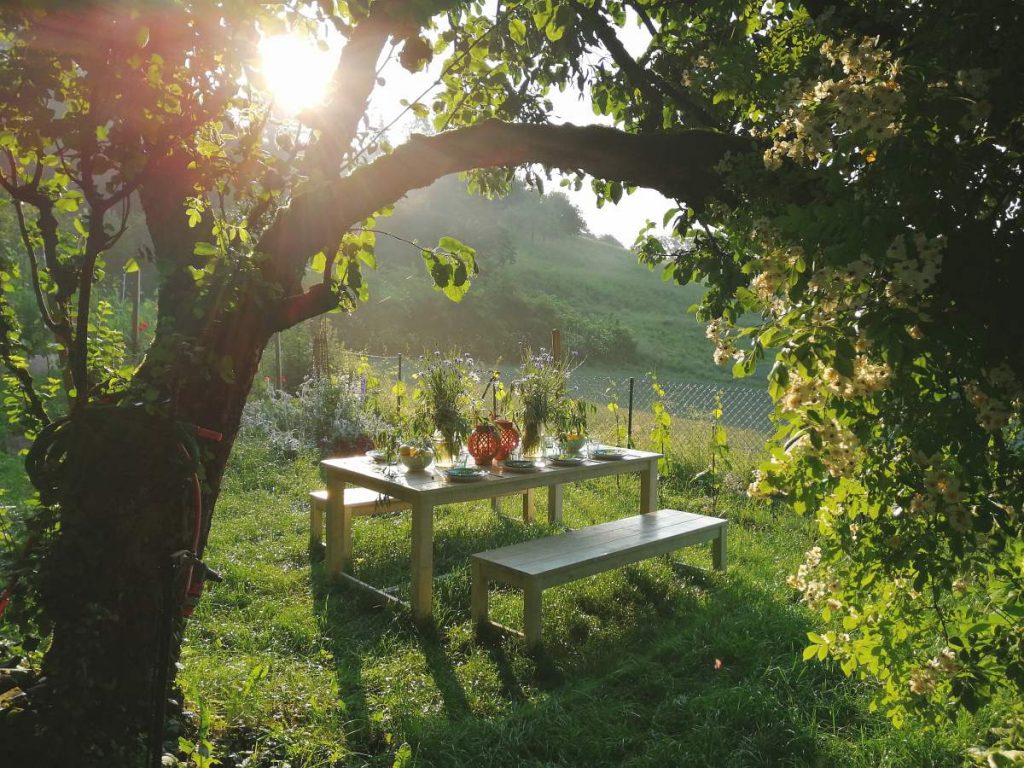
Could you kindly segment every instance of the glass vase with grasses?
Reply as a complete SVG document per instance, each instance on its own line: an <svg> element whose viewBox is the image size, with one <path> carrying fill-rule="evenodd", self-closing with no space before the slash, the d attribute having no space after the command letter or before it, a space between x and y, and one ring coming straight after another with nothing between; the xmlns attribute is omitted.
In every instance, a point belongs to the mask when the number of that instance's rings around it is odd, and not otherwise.
<svg viewBox="0 0 1024 768"><path fill-rule="evenodd" d="M459 456L463 443L471 432L471 424L467 414L471 403L470 387L474 379L470 361L463 357L443 357L437 354L416 377L416 388L414 394L417 404L436 431L436 464L442 464L446 458L450 461Z"/></svg>

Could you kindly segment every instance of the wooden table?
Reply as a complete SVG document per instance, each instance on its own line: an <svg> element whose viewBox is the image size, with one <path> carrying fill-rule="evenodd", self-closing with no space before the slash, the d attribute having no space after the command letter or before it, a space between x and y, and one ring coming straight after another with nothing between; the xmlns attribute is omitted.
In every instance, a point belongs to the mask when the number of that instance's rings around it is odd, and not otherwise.
<svg viewBox="0 0 1024 768"><path fill-rule="evenodd" d="M517 473L492 467L484 479L466 482L451 482L432 472L413 473L392 466L388 473L383 466L363 457L323 460L321 464L327 484L326 565L328 574L390 600L397 599L346 573L352 566L352 515L344 508L343 493L346 484L369 488L412 505L411 606L414 619L419 622L428 621L432 614L433 545L433 517L435 506L500 497L543 487L548 488L548 514L550 522L562 522L563 484L618 474L640 474L640 513L656 512L658 501L658 464L661 454L631 450L624 458L615 460L588 460L576 467L545 467L535 472Z"/></svg>

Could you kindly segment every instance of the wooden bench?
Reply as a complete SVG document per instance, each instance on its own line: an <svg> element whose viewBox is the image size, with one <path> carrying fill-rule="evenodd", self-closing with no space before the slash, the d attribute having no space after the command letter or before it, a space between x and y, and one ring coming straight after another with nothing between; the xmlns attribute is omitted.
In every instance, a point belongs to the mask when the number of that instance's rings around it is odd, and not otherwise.
<svg viewBox="0 0 1024 768"><path fill-rule="evenodd" d="M344 490L344 506L351 511L352 517L369 516L409 509L411 505L367 488L349 487ZM318 550L322 542L324 529L324 517L327 506L328 494L326 490L315 490L309 493L310 507L310 547L314 552ZM350 527L343 535L352 536Z"/></svg>
<svg viewBox="0 0 1024 768"><path fill-rule="evenodd" d="M491 625L488 616L488 587L490 581L507 583L524 591L524 632L527 645L535 648L541 643L542 593L546 588L576 580L706 541L713 541L713 564L718 571L726 568L727 520L666 509L568 532L558 536L543 538L471 555L472 582L471 611L474 623L479 630Z"/></svg>

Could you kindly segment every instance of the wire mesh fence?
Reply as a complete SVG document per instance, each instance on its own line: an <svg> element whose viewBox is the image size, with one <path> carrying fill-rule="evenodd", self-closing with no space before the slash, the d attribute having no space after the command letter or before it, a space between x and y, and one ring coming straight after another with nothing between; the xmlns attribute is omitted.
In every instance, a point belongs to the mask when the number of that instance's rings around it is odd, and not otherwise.
<svg viewBox="0 0 1024 768"><path fill-rule="evenodd" d="M699 461L710 449L715 409L721 405L720 426L725 428L730 450L739 463L753 465L763 454L767 440L774 431L771 418L773 404L764 387L685 381L656 378L648 374L631 377L597 375L580 368L571 374L569 385L572 396L586 399L597 407L590 419L590 431L593 437L607 443L630 444L638 448L662 450L667 446L655 444L652 435L655 403L661 403L671 418L669 429L672 447ZM411 391L414 375L423 368L424 359L416 357L346 353L346 358L333 361L334 371L349 371L345 374L352 387L365 392L369 382L375 383L378 390L387 392L401 379ZM498 371L506 384L516 377L518 368L504 366ZM481 393L487 382L489 367L479 364Z"/></svg>
<svg viewBox="0 0 1024 768"><path fill-rule="evenodd" d="M572 378L570 386L574 396L586 398L599 406L591 431L602 440L628 441L637 447L662 450L664 446L652 444L655 403L661 403L672 420L668 428L673 445L697 457L710 451L711 432L715 421L714 412L720 404L722 414L718 422L726 431L731 451L753 462L763 453L766 441L773 431L771 419L773 404L766 391L756 387L656 379L650 375L615 378L589 376L578 372Z"/></svg>

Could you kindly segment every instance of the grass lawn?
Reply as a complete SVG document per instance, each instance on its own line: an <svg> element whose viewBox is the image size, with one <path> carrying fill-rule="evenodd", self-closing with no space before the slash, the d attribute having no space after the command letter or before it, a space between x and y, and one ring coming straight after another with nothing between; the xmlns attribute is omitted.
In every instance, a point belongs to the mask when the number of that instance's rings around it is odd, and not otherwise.
<svg viewBox="0 0 1024 768"><path fill-rule="evenodd" d="M313 460L276 465L259 444L240 442L225 483L207 558L226 578L207 593L189 629L180 679L193 709L203 704L220 760L250 766L784 766L955 766L980 726L967 717L933 732L914 726L895 732L881 716L867 713L867 691L832 668L800 661L806 633L816 625L783 582L810 543L803 522L735 497L718 510L730 519L730 569L725 575L710 571L710 553L703 546L545 592L545 653L531 657L516 638L477 645L470 627L468 554L555 531L543 522L524 527L508 504L507 516L495 517L485 503L441 508L435 526L435 628L421 634L401 612L373 607L347 589L330 587L307 556L307 491L320 485ZM408 578L409 515L356 521L357 575L378 585L401 584ZM638 483L624 477L566 489L566 523L575 527L630 514L638 505ZM495 619L519 626L521 597L511 591L491 593ZM665 488L661 505L706 512L706 500Z"/></svg>

